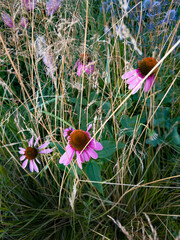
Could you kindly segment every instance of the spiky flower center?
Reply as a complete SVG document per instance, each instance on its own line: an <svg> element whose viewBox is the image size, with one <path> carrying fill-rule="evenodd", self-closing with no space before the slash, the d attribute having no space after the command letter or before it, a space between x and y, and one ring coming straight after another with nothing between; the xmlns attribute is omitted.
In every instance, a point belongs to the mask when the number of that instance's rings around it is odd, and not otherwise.
<svg viewBox="0 0 180 240"><path fill-rule="evenodd" d="M138 68L140 72L143 76L147 75L153 68L157 63L156 59L155 59L151 57L147 57L147 58L142 59L144 60L139 61L138 66ZM155 74L157 72L157 68L156 68L151 75Z"/></svg>
<svg viewBox="0 0 180 240"><path fill-rule="evenodd" d="M89 54L87 53L83 54L80 54L80 58L82 65L84 62L85 59L85 64L88 64L91 60L91 58Z"/></svg>
<svg viewBox="0 0 180 240"><path fill-rule="evenodd" d="M86 145L89 141L90 140L89 136L85 131L81 130L75 130L70 134L70 138L69 141L71 146L76 150L81 150L79 151L83 150Z"/></svg>
<svg viewBox="0 0 180 240"><path fill-rule="evenodd" d="M27 147L25 151L25 155L28 160L30 160L35 159L38 154L38 152L36 148L32 147Z"/></svg>

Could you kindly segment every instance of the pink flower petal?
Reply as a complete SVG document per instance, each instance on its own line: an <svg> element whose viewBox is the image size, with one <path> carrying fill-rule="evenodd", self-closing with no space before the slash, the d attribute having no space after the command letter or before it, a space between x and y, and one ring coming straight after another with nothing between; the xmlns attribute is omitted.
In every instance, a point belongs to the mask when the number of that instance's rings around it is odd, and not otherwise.
<svg viewBox="0 0 180 240"><path fill-rule="evenodd" d="M73 69L74 71L77 67L77 65L78 67L81 62L80 59L78 59L75 64Z"/></svg>
<svg viewBox="0 0 180 240"><path fill-rule="evenodd" d="M20 161L22 161L27 157L24 155L20 157Z"/></svg>
<svg viewBox="0 0 180 240"><path fill-rule="evenodd" d="M87 161L87 163L90 159L90 157L86 150L84 150L83 153L85 161Z"/></svg>
<svg viewBox="0 0 180 240"><path fill-rule="evenodd" d="M34 148L36 146L40 138L40 135L36 140L34 144Z"/></svg>
<svg viewBox="0 0 180 240"><path fill-rule="evenodd" d="M40 164L41 164L39 160L36 158L35 160Z"/></svg>
<svg viewBox="0 0 180 240"><path fill-rule="evenodd" d="M34 160L32 160L34 169L38 174L39 170Z"/></svg>
<svg viewBox="0 0 180 240"><path fill-rule="evenodd" d="M78 151L76 151L77 161L77 163L80 169L82 169L81 158L81 157Z"/></svg>
<svg viewBox="0 0 180 240"><path fill-rule="evenodd" d="M89 155L94 159L97 159L98 158L98 154L92 149L89 147L87 147L87 150L86 150Z"/></svg>
<svg viewBox="0 0 180 240"><path fill-rule="evenodd" d="M46 148L50 143L51 142L48 142L41 145L41 146L36 149L39 149Z"/></svg>
<svg viewBox="0 0 180 240"><path fill-rule="evenodd" d="M25 151L25 149L21 147L19 147L19 149Z"/></svg>
<svg viewBox="0 0 180 240"><path fill-rule="evenodd" d="M28 146L31 147L33 147L33 135L29 142Z"/></svg>
<svg viewBox="0 0 180 240"><path fill-rule="evenodd" d="M142 83L137 87L135 87L132 91L132 95L133 95L142 87Z"/></svg>
<svg viewBox="0 0 180 240"><path fill-rule="evenodd" d="M126 81L127 84L131 84L139 81L141 79L136 75L132 77L127 80Z"/></svg>
<svg viewBox="0 0 180 240"><path fill-rule="evenodd" d="M23 154L24 156L25 152L26 151L21 150L23 151L19 151L19 154Z"/></svg>
<svg viewBox="0 0 180 240"><path fill-rule="evenodd" d="M32 172L33 172L34 167L33 162L33 160L30 160L30 164L29 165L31 173Z"/></svg>
<svg viewBox="0 0 180 240"><path fill-rule="evenodd" d="M50 153L54 150L50 149L45 149L43 151L42 149L39 153L41 154L45 153L46 154Z"/></svg>
<svg viewBox="0 0 180 240"><path fill-rule="evenodd" d="M131 77L134 76L135 72L136 74L136 70L132 70L130 71L129 71L125 73L121 76L122 79L126 79Z"/></svg>
<svg viewBox="0 0 180 240"><path fill-rule="evenodd" d="M61 157L59 161L60 164L68 165L72 160L75 152L75 149L74 149L69 145L66 146L66 151Z"/></svg>
<svg viewBox="0 0 180 240"><path fill-rule="evenodd" d="M88 126L87 131L88 131L92 128L92 124L88 124L90 125Z"/></svg>
<svg viewBox="0 0 180 240"><path fill-rule="evenodd" d="M151 76L149 76L146 81L145 83L144 90L146 92L148 92L150 89L154 81L155 76L153 75Z"/></svg>
<svg viewBox="0 0 180 240"><path fill-rule="evenodd" d="M28 163L28 159L27 159L23 162L22 167L24 169L25 169Z"/></svg>
<svg viewBox="0 0 180 240"><path fill-rule="evenodd" d="M80 76L81 76L81 73L83 69L83 65L80 63L77 70L77 75Z"/></svg>
<svg viewBox="0 0 180 240"><path fill-rule="evenodd" d="M92 64L87 64L89 65L85 66L85 70L87 74L92 74L94 71L94 65ZM92 61L91 60L91 62L92 62Z"/></svg>
<svg viewBox="0 0 180 240"><path fill-rule="evenodd" d="M94 139L90 142L89 146L91 147L91 148L99 151L103 149L103 148L102 144L98 142Z"/></svg>

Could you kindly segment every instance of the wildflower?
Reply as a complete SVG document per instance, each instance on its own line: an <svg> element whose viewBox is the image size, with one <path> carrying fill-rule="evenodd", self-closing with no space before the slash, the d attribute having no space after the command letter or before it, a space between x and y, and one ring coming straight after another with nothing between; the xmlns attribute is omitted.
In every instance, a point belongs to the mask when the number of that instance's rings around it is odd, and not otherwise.
<svg viewBox="0 0 180 240"><path fill-rule="evenodd" d="M0 14L2 15L2 18L5 24L12 29L15 27L14 23L9 14L5 13Z"/></svg>
<svg viewBox="0 0 180 240"><path fill-rule="evenodd" d="M23 17L22 16L20 23L22 27L26 28L28 26L28 22L27 18Z"/></svg>
<svg viewBox="0 0 180 240"><path fill-rule="evenodd" d="M80 130L75 130L71 132L67 139L68 139L68 144L66 147L66 151L61 157L59 161L60 164L69 165L73 158L76 151L77 163L80 169L82 169L82 163L86 162L84 161L89 161L92 156L93 159L97 159L98 158L98 154L93 150L97 150L99 151L103 149L103 146L98 142L94 139L93 138L90 142L91 136L89 132L89 131L92 126L92 124L90 124L87 130L87 131ZM85 145L87 147L84 149ZM82 149L84 151L81 153Z"/></svg>
<svg viewBox="0 0 180 240"><path fill-rule="evenodd" d="M65 129L63 135L65 136L63 137L67 137L72 133L70 132L74 131L74 129L70 127Z"/></svg>
<svg viewBox="0 0 180 240"><path fill-rule="evenodd" d="M58 9L61 4L62 0L49 0L46 4L46 11L48 16L53 15Z"/></svg>
<svg viewBox="0 0 180 240"><path fill-rule="evenodd" d="M54 150L50 149L43 149L46 148L49 144L49 142L43 144L39 147L37 148L36 146L40 138L41 137L38 137L33 146L33 135L29 142L28 147L26 149L19 147L20 151L19 152L22 156L20 157L20 161L24 161L22 165L23 170L26 167L29 161L30 172L31 171L32 173L34 169L37 172L39 172L39 170L36 164L37 161L40 164L39 160L37 158L38 154L47 154L52 152Z"/></svg>
<svg viewBox="0 0 180 240"><path fill-rule="evenodd" d="M151 7L152 2L151 4L152 1L151 0L145 0L143 3L143 8L146 9L150 9Z"/></svg>
<svg viewBox="0 0 180 240"><path fill-rule="evenodd" d="M176 15L176 12L173 8L172 10L168 10L163 21L165 23L169 22L169 23L175 19Z"/></svg>
<svg viewBox="0 0 180 240"><path fill-rule="evenodd" d="M82 72L83 71L84 71L88 74L90 74L94 72L94 64L93 66L92 61L90 55L87 53L86 52L84 57L84 54L80 54L80 57L75 64L74 69L74 71L77 67L77 75L80 76ZM85 58L85 62L84 62L84 58ZM84 66L83 63L85 64Z"/></svg>
<svg viewBox="0 0 180 240"><path fill-rule="evenodd" d="M21 3L22 7L26 7L28 11L33 11L35 7L36 3L35 0L21 0Z"/></svg>
<svg viewBox="0 0 180 240"><path fill-rule="evenodd" d="M132 94L134 94L141 88L143 81L144 76L146 76L157 63L157 62L154 58L150 57L148 57L138 62L138 69L133 70L125 73L122 75L122 79L129 79L125 82L128 84L129 84L128 89L133 89L132 92ZM152 74L148 77L145 83L144 91L147 92L148 92L152 85L153 85L156 72L157 72L157 69L155 69Z"/></svg>
<svg viewBox="0 0 180 240"><path fill-rule="evenodd" d="M151 15L155 16L157 14L161 13L161 2L157 1L156 1L152 4L151 10L150 8Z"/></svg>

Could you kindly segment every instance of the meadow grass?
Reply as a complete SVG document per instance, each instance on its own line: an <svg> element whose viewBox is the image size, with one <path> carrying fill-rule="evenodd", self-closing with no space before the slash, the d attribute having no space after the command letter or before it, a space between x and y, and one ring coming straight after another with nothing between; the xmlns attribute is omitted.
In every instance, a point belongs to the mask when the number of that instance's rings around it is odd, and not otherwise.
<svg viewBox="0 0 180 240"><path fill-rule="evenodd" d="M91 239L116 240L126 239L137 240L161 240L180 239L180 209L179 162L180 138L178 126L179 120L179 28L178 1L116 1L106 0L106 2L96 0L76 1L62 1L56 12L49 16L46 12L46 1L37 1L34 9L30 11L17 0L7 0L0 3L1 13L9 13L15 27L9 27L0 19L1 28L0 37L0 152L1 159L0 168L0 239L15 240L70 240ZM82 163L82 171L78 166L76 157L67 167L58 162L64 153L67 140L62 133L69 127L85 130L92 123L91 136L103 145L103 150L98 151L98 159ZM137 67L139 61L147 57L153 57L159 62L154 85L148 92L144 92L144 85L134 96L125 81L121 78L124 73ZM39 172L31 172L28 167L23 170L18 147L25 147L33 135L35 139L40 136L40 144L50 142L48 148L54 149L52 153L39 155ZM83 72L79 77L74 67L80 55L88 52L95 70L90 74ZM28 27L23 27L20 23L22 16L28 20Z"/></svg>

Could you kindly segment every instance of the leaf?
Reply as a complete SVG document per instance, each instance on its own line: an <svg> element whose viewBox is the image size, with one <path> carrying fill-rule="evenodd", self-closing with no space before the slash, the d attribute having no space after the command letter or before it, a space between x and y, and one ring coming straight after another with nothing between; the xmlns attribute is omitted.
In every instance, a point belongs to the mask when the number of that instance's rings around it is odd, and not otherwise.
<svg viewBox="0 0 180 240"><path fill-rule="evenodd" d="M90 162L89 161L86 167L86 173L88 177L90 180L91 181L96 181L100 182L102 181L100 168L98 164L94 161ZM103 194L103 188L101 183L93 183L95 182L92 183L99 193Z"/></svg>
<svg viewBox="0 0 180 240"><path fill-rule="evenodd" d="M125 145L124 143L120 142L118 142L118 146L116 149L116 144L114 140L105 140L100 143L103 145L103 151L102 149L99 153L98 151L98 157L101 158L105 158L109 157L119 149L124 147Z"/></svg>

